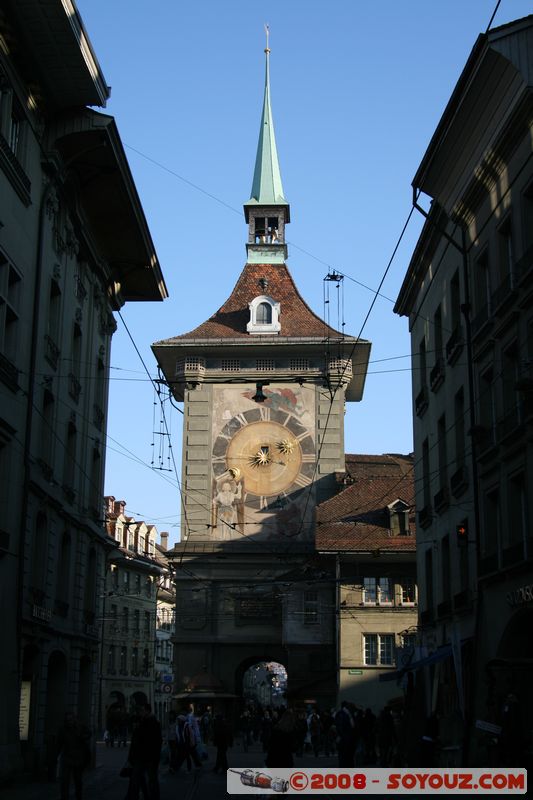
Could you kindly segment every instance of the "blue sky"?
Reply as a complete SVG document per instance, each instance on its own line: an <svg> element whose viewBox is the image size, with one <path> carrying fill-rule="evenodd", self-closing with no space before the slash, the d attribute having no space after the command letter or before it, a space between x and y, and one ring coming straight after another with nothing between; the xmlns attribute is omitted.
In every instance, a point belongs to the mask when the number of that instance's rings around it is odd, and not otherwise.
<svg viewBox="0 0 533 800"><path fill-rule="evenodd" d="M247 232L241 207L250 194L259 127L264 77L264 22L270 25L272 107L285 196L291 204L288 265L302 295L317 314L323 315L323 279L332 268L343 273L346 332L357 336L411 208L411 181L478 34L486 30L497 0L366 0L268 0L197 0L193 3L168 0L76 0L112 95L105 112L115 116L171 297L163 303L127 304L121 314L152 375L157 375L150 343L188 331L209 317L227 299L244 265ZM121 320L112 346L106 492L126 501L129 512L170 532L170 543L179 540L179 494L174 474L151 470L155 394ZM410 346L407 321L391 312L422 223L420 216L413 216L362 335L373 343L363 402L349 404L346 416L346 451L358 453L410 452L412 448ZM532 5L525 0L502 0L492 27L529 14ZM181 413L168 411L176 463L181 468Z"/></svg>

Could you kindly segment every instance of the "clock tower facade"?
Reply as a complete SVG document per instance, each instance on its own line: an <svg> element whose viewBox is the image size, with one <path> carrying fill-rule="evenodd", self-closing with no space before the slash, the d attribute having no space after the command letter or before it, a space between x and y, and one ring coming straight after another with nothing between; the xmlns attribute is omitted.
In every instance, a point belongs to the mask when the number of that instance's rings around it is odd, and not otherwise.
<svg viewBox="0 0 533 800"><path fill-rule="evenodd" d="M176 400L184 403L182 474L182 541L168 554L176 567L177 591L175 648L178 697L215 704L241 697L244 673L256 663L277 661L288 671L288 702L316 697L318 702L333 702L335 694L334 584L318 571L314 544L315 506L336 492L335 474L345 469L343 424L345 400L361 400L371 344L332 329L307 306L288 271L285 229L290 220L290 207L283 194L270 102L269 52L267 47L264 102L251 196L243 208L248 230L247 261L228 300L210 318L190 332L153 344L153 351ZM211 689L199 688L197 676L209 674Z"/></svg>

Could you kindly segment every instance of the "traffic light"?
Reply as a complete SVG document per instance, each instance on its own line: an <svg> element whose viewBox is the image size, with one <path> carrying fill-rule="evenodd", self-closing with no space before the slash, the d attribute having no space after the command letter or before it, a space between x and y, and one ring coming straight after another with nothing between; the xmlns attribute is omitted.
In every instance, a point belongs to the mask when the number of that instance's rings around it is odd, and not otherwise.
<svg viewBox="0 0 533 800"><path fill-rule="evenodd" d="M466 520L461 523L456 525L456 532L457 544L460 546L466 546L468 543L468 524Z"/></svg>

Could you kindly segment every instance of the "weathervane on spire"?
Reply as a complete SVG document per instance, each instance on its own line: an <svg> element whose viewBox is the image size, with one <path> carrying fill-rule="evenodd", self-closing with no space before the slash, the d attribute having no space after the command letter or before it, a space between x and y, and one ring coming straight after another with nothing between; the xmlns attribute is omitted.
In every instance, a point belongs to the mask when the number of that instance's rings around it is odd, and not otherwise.
<svg viewBox="0 0 533 800"><path fill-rule="evenodd" d="M265 23L264 27L266 35L266 47L264 51L267 54L271 52L269 46L269 36L270 32L269 25Z"/></svg>

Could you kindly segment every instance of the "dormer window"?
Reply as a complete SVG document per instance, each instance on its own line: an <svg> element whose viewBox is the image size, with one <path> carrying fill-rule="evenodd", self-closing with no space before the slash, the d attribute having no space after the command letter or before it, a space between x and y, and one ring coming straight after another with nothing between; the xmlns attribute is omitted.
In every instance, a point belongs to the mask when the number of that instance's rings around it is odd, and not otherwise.
<svg viewBox="0 0 533 800"><path fill-rule="evenodd" d="M390 528L393 535L410 535L409 524L409 505L400 499L399 499L388 505Z"/></svg>
<svg viewBox="0 0 533 800"><path fill-rule="evenodd" d="M249 334L278 334L281 328L279 320L280 312L280 304L276 302L270 297L265 295L257 296L249 305L250 311L250 320L246 327Z"/></svg>

